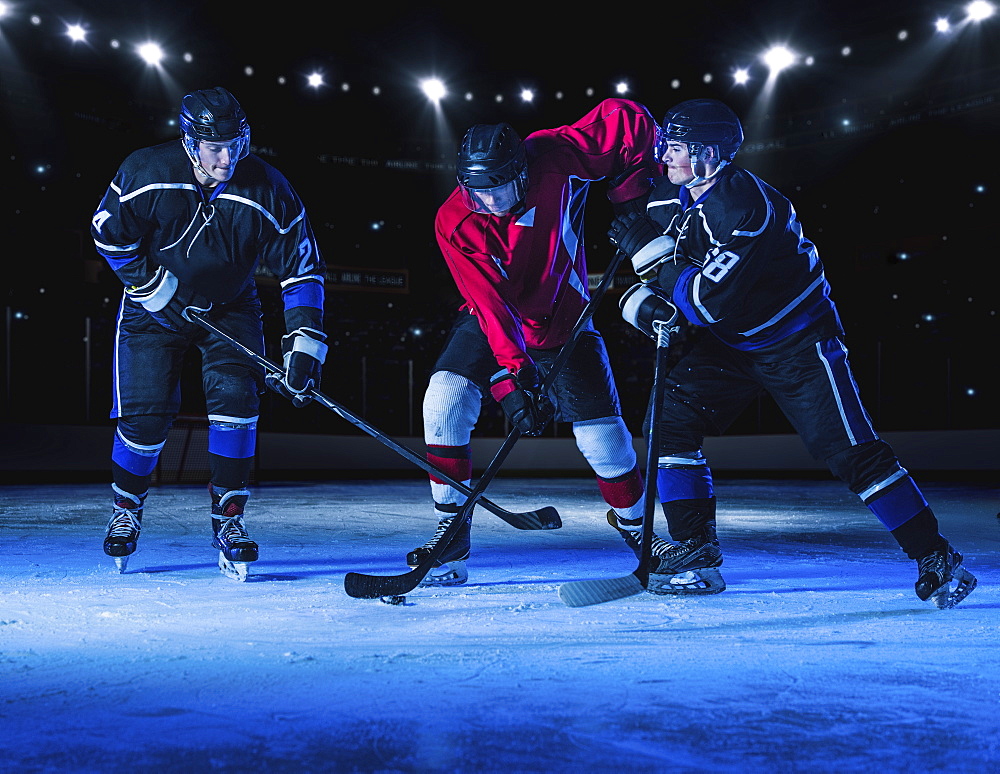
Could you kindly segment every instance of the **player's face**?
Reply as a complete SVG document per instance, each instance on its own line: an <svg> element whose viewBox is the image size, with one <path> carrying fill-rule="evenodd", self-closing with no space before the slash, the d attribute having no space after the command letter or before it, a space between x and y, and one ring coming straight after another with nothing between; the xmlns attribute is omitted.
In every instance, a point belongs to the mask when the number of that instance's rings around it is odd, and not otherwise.
<svg viewBox="0 0 1000 774"><path fill-rule="evenodd" d="M473 189L462 187L463 200L468 208L474 212L499 216L505 215L519 204L520 198L520 189L514 180L496 187L481 189Z"/></svg>
<svg viewBox="0 0 1000 774"><path fill-rule="evenodd" d="M664 165L668 179L675 185L683 185L693 180L695 176L692 169L691 160L686 143L670 141L668 142L660 160Z"/></svg>
<svg viewBox="0 0 1000 774"><path fill-rule="evenodd" d="M234 173L236 165L239 159L243 141L241 138L226 142L218 141L200 141L198 150L199 158L202 167L208 174L210 179L218 183L228 182Z"/></svg>

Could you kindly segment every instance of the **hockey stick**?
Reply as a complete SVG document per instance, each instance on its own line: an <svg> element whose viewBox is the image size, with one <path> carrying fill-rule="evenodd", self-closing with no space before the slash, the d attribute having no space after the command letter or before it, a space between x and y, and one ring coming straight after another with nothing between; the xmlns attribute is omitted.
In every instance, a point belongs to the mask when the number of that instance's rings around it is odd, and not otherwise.
<svg viewBox="0 0 1000 774"><path fill-rule="evenodd" d="M667 355L669 348L669 325L653 323L657 330L657 342L653 384L650 401L650 414L646 463L646 479L640 557L636 569L630 574L622 577L603 579L592 579L568 582L561 585L558 592L560 599L569 607L581 607L633 596L646 590L648 585L655 504L659 437L657 417L663 397Z"/></svg>
<svg viewBox="0 0 1000 774"><path fill-rule="evenodd" d="M317 390L311 389L309 393L317 403L332 411L431 475L438 478L464 494L471 495L473 490L450 476L411 450L399 444L356 415ZM561 520L557 510L550 506L527 512L510 512L482 497L480 501L484 507L512 526L526 530L555 529L561 527ZM283 374L284 370L237 340L207 320L201 313L189 311L188 315L194 322L227 342L272 374Z"/></svg>
<svg viewBox="0 0 1000 774"><path fill-rule="evenodd" d="M403 595L417 587L436 564L439 556L444 552L500 468L521 434L520 430L514 427L509 434L477 482L476 486L441 537L416 568L404 574L384 576L348 572L345 577L345 591L349 596L357 598L373 598ZM567 341L561 349L543 382L542 391L547 391L572 352L583 329L591 319L611 282L624 256L621 251L616 251L599 284L580 315Z"/></svg>

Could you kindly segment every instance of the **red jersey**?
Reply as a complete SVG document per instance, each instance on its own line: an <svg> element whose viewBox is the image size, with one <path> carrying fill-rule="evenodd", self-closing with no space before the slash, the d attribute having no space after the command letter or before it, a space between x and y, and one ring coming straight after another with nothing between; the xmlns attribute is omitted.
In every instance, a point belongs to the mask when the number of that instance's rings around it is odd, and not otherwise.
<svg viewBox="0 0 1000 774"><path fill-rule="evenodd" d="M531 361L525 348L552 349L564 345L589 298L583 231L586 198L592 181L608 180L607 198L614 204L648 195L652 179L662 173L652 154L656 122L645 107L628 99L608 98L573 124L534 132L524 139L529 177L524 209L520 214L492 215L471 212L463 202L458 186L439 208L434 226L438 244L465 303L461 306L475 315L500 366L514 372Z"/></svg>

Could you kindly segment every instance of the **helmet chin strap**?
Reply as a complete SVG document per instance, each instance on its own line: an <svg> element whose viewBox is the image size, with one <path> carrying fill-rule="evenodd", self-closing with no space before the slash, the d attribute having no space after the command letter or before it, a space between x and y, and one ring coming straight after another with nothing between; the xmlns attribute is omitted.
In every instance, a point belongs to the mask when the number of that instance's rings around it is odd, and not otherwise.
<svg viewBox="0 0 1000 774"><path fill-rule="evenodd" d="M192 163L195 170L209 179L212 177L208 172L201 164L198 152L198 140L189 137L185 135L182 139L182 143L189 158Z"/></svg>
<svg viewBox="0 0 1000 774"><path fill-rule="evenodd" d="M718 165L714 171L710 174L706 175L704 173L707 169L706 164L701 159L701 150L694 157L692 165L692 171L695 175L694 179L683 185L688 189L700 186L716 177L719 173L729 162L725 160L720 160Z"/></svg>

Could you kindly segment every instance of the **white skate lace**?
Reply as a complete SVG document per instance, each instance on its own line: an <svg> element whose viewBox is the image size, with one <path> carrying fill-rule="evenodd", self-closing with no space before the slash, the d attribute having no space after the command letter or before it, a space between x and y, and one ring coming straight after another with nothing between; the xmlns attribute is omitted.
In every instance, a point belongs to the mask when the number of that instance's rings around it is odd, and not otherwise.
<svg viewBox="0 0 1000 774"><path fill-rule="evenodd" d="M671 549L677 548L676 545L661 538L653 532L651 544L651 553L655 556L670 556Z"/></svg>
<svg viewBox="0 0 1000 774"><path fill-rule="evenodd" d="M430 550L433 549L452 523L455 517L453 516L439 521L434 535L421 548Z"/></svg>
<svg viewBox="0 0 1000 774"><path fill-rule="evenodd" d="M123 538L127 539L139 533L141 525L135 512L129 509L115 505L113 514L108 524L108 538Z"/></svg>
<svg viewBox="0 0 1000 774"><path fill-rule="evenodd" d="M235 515L224 520L217 533L220 538L228 544L232 546L249 544L253 543L245 529L241 515Z"/></svg>

